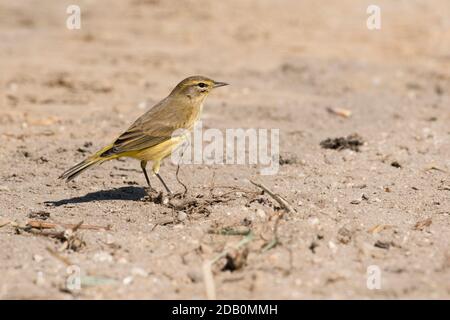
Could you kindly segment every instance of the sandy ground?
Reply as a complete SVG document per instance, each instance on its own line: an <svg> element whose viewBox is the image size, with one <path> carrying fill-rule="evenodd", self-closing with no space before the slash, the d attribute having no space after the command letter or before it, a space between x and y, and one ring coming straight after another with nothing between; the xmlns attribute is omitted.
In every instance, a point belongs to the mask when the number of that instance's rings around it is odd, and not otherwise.
<svg viewBox="0 0 450 320"><path fill-rule="evenodd" d="M67 1L0 1L0 245L0 299L45 298L71 299L75 298L206 299L203 264L224 252L229 255L215 262L212 268L216 298L256 299L347 298L450 298L449 198L450 194L450 2L446 0L376 1L381 8L382 28L378 32L366 29L366 7L374 1L345 0L341 1L189 1L136 0L130 1L76 1L82 12L82 30L68 30L65 26ZM261 176L254 165L185 165L180 168L179 178L188 186L191 204L174 208L146 198L145 180L135 159L112 161L90 170L68 185L56 178L66 169L108 143L154 103L165 97L179 80L198 73L233 84L212 93L204 107L203 125L210 128L279 128L282 165L277 175ZM36 229L23 228L29 219L44 222L110 226L110 231L78 229L68 241L38 235ZM345 136L356 132L365 142L360 151L323 149L319 144L324 139ZM248 182L259 181L292 204L297 213L285 213L273 199ZM178 192L183 190L175 178L176 166L167 161L160 169L169 185ZM373 291L367 288L367 267L379 267L382 288ZM81 272L81 291L67 289L68 264ZM353 113L347 118L329 113L326 108L345 108ZM221 231L251 230L253 236L216 234ZM278 245L263 250L277 235ZM154 187L163 188L154 177Z"/></svg>

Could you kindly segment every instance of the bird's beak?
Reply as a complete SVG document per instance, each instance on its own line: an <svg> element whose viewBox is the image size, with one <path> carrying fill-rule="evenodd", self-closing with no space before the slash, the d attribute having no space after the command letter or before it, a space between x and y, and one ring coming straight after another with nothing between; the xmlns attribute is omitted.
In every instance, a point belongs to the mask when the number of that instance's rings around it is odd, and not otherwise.
<svg viewBox="0 0 450 320"><path fill-rule="evenodd" d="M212 87L216 88L229 85L228 83L222 82L214 82L214 86Z"/></svg>

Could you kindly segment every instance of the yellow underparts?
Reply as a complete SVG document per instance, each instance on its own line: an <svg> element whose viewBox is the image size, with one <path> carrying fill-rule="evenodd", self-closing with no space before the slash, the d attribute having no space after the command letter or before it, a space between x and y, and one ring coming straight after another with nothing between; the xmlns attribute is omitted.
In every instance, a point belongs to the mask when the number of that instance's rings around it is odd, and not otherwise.
<svg viewBox="0 0 450 320"><path fill-rule="evenodd" d="M111 159L122 157L128 157L140 160L141 161L152 161L153 163L152 170L155 174L159 172L161 161L172 153L180 144L184 140L183 137L175 137L171 139L149 148L137 151L131 151L122 153L115 155L110 158Z"/></svg>

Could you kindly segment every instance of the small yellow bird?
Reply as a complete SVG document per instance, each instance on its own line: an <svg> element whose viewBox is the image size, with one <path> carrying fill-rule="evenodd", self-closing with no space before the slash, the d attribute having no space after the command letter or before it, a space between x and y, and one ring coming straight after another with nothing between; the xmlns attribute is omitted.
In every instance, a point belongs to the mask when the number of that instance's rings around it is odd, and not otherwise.
<svg viewBox="0 0 450 320"><path fill-rule="evenodd" d="M152 170L161 182L168 193L172 193L159 173L161 161L172 153L179 144L183 142L183 137L177 136L172 136L175 131L183 129L191 130L201 114L204 101L213 88L229 85L223 82L218 82L202 76L193 76L185 79L178 84L169 95L140 117L122 134L111 144L105 147L93 155L63 173L59 178L64 179L68 182L93 165L100 164L106 161L122 157L130 157L140 160L142 169L149 187L152 188L147 174L146 167L148 160L153 162Z"/></svg>

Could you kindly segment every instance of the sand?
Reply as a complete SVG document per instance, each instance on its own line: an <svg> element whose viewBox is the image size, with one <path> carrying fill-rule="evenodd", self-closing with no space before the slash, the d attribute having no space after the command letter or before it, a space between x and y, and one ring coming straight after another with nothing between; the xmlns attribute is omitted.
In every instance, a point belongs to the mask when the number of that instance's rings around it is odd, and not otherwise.
<svg viewBox="0 0 450 320"><path fill-rule="evenodd" d="M379 1L382 21L381 30L368 30L366 26L368 1L193 1L136 0L132 1L77 1L81 8L81 30L67 30L67 1L0 1L0 246L0 299L204 299L211 296L223 299L450 298L450 248L449 244L450 152L450 4L447 0ZM131 159L107 162L67 184L57 178L65 170L113 140L147 109L166 96L179 80L197 73L232 84L213 92L206 102L202 119L204 128L258 128L279 129L281 165L277 174L262 176L255 165L182 165L178 176L188 188L187 198L172 205L149 199L138 161ZM51 238L22 227L30 220L58 223L111 227L107 230L80 229L62 239ZM357 150L322 149L320 142L357 133L365 143ZM167 160L160 172L176 193L184 190L175 177L176 166ZM291 204L295 212L286 213L274 199L249 182L258 181ZM202 266L220 255L208 276ZM348 117L328 112L331 107L352 112ZM81 280L81 290L69 285L74 278ZM154 187L163 191L161 184L153 177Z"/></svg>

